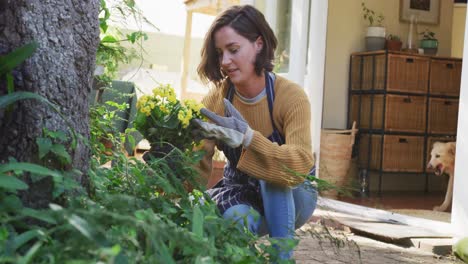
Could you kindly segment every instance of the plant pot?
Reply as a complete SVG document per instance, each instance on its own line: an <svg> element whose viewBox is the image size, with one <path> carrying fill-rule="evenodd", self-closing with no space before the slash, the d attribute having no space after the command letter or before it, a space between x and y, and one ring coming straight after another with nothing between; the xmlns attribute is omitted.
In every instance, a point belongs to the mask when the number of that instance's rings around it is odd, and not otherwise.
<svg viewBox="0 0 468 264"><path fill-rule="evenodd" d="M436 55L438 50L438 40L434 39L424 39L420 41L420 47L423 48L424 52L424 54L429 55Z"/></svg>
<svg viewBox="0 0 468 264"><path fill-rule="evenodd" d="M385 38L386 36L386 31L384 27L371 26L367 28L366 37L381 37Z"/></svg>
<svg viewBox="0 0 468 264"><path fill-rule="evenodd" d="M397 40L386 40L386 48L387 50L396 51L400 51L402 47L402 42Z"/></svg>
<svg viewBox="0 0 468 264"><path fill-rule="evenodd" d="M103 145L105 149L103 153L104 154L111 157L113 148L113 143L110 139L104 138L100 138L99 140Z"/></svg>
<svg viewBox="0 0 468 264"><path fill-rule="evenodd" d="M224 167L226 163L225 161L221 161L213 160L212 163L212 170L211 175L208 182L207 187L207 188L211 188L223 178Z"/></svg>
<svg viewBox="0 0 468 264"><path fill-rule="evenodd" d="M370 51L383 50L385 47L385 41L386 41L385 37L366 37L366 51Z"/></svg>

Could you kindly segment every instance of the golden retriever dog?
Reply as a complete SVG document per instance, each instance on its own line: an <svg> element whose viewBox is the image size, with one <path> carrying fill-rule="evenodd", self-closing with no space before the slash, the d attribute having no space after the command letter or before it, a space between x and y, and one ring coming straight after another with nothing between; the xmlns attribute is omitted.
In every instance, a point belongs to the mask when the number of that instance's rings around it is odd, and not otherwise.
<svg viewBox="0 0 468 264"><path fill-rule="evenodd" d="M449 142L445 143L439 142L435 142L432 149L431 154L431 158L428 164L427 163L427 168L433 169L436 175L439 176L443 174L448 174L449 180L446 193L444 202L440 206L436 206L432 209L435 211L446 211L449 207L451 205L453 192L454 170L456 147L456 142Z"/></svg>

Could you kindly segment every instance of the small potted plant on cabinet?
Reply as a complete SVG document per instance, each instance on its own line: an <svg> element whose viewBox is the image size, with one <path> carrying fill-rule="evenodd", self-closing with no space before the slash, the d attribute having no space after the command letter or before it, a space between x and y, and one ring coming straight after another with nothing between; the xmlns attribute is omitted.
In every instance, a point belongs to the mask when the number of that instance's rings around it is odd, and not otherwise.
<svg viewBox="0 0 468 264"><path fill-rule="evenodd" d="M386 42L386 48L387 50L396 51L400 51L402 47L402 42L399 36L393 34L389 34L387 37Z"/></svg>
<svg viewBox="0 0 468 264"><path fill-rule="evenodd" d="M368 22L368 26L366 34L366 50L369 51L380 50L384 49L385 45L385 28L382 24L384 17L381 12L378 16L375 11L368 8L363 1L361 5L363 13L363 18Z"/></svg>
<svg viewBox="0 0 468 264"><path fill-rule="evenodd" d="M435 33L431 31L428 29L424 30L426 31L421 32L422 38L420 42L420 48L424 49L424 54L430 55L434 55L437 54L438 48L438 41L435 36Z"/></svg>

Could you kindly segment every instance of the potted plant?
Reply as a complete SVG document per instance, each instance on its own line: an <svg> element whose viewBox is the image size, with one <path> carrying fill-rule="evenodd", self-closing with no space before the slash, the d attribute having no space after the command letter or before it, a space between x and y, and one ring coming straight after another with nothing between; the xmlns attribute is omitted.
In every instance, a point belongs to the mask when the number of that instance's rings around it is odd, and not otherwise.
<svg viewBox="0 0 468 264"><path fill-rule="evenodd" d="M393 34L389 34L387 37L386 42L386 48L387 50L396 51L400 51L402 47L402 42L399 36Z"/></svg>
<svg viewBox="0 0 468 264"><path fill-rule="evenodd" d="M193 147L200 142L200 139L194 138L192 131L196 126L190 121L195 118L200 119L206 119L200 114L200 109L204 106L192 99L187 99L180 102L176 97L175 89L170 84L160 84L152 90L152 94L144 95L139 98L136 106L137 111L134 123L135 127L150 144L151 148L143 155L143 159L147 162L162 158L167 158L170 166L178 162L171 162L171 156L177 158L177 151L172 151L176 148L182 152Z"/></svg>
<svg viewBox="0 0 468 264"><path fill-rule="evenodd" d="M385 45L385 28L382 24L384 17L381 12L378 16L375 11L368 8L363 1L361 5L363 13L363 18L368 22L368 26L366 34L366 50L369 51L380 50L384 49Z"/></svg>
<svg viewBox="0 0 468 264"><path fill-rule="evenodd" d="M438 48L438 41L435 36L435 33L426 28L426 30L420 33L422 36L422 38L420 42L420 48L424 49L424 54L430 55L434 55L437 54Z"/></svg>

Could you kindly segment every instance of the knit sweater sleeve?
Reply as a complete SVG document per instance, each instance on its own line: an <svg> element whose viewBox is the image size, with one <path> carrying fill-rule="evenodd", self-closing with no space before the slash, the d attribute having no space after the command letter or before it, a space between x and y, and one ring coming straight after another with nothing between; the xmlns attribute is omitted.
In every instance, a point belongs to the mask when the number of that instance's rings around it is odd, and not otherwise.
<svg viewBox="0 0 468 264"><path fill-rule="evenodd" d="M276 126L285 139L285 144L280 145L271 141L259 132L255 130L251 144L244 150L237 166L238 169L254 177L282 186L294 186L303 182L304 178L293 173L307 174L315 163L311 149L311 135L310 126L311 118L310 103L304 91L296 85L290 85L282 83L281 80L274 85L287 86L289 87L276 89L277 94L275 98L273 117Z"/></svg>

